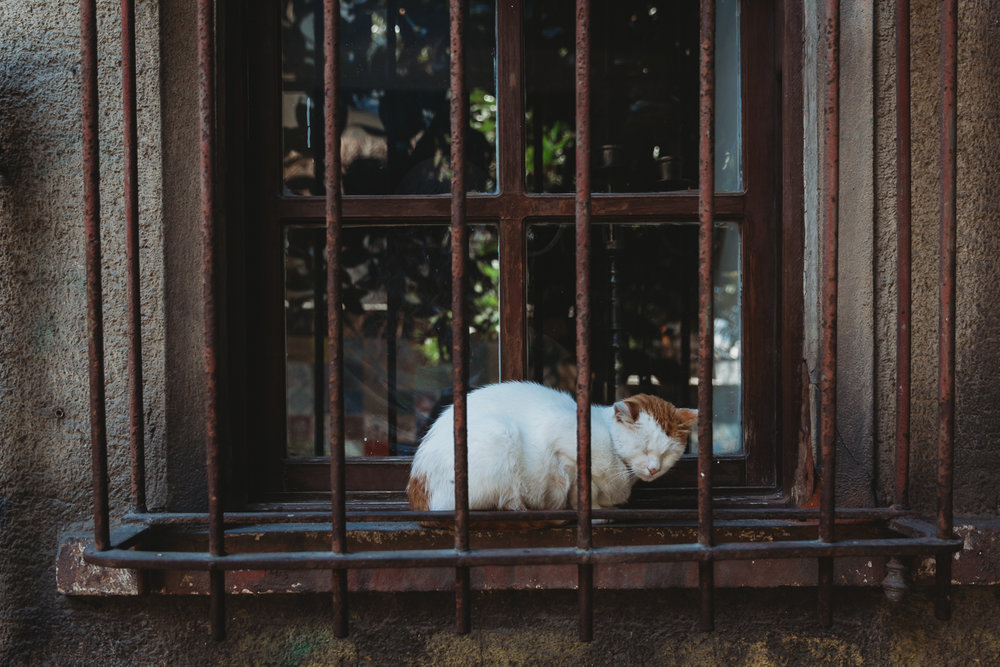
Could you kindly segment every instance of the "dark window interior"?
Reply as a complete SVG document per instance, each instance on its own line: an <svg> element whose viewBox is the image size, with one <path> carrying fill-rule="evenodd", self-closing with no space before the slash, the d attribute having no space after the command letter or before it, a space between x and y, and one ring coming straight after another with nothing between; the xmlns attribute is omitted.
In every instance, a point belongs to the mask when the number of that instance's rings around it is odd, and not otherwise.
<svg viewBox="0 0 1000 667"><path fill-rule="evenodd" d="M391 495L401 492L410 456L431 419L451 400L450 349L448 26L447 3L418 0L342 2L340 26L344 232L346 450L352 490ZM234 452L234 476L245 500L295 500L328 492L326 371L321 8L319 0L253 0L229 11L229 98L247 101L225 115L234 162L228 250L230 255L230 378L233 431L245 445ZM592 46L593 257L592 396L603 402L644 391L690 407L697 397L697 222L698 2L594 2ZM466 20L470 248L471 386L524 378L571 390L575 371L573 332L574 47L572 2L524 0L511 3L469 2ZM721 0L718 5L716 152L715 405L716 478L721 494L774 493L782 484L779 398L783 380L779 340L781 235L777 25L773 3ZM638 503L678 502L694 485L694 456L636 495Z"/></svg>

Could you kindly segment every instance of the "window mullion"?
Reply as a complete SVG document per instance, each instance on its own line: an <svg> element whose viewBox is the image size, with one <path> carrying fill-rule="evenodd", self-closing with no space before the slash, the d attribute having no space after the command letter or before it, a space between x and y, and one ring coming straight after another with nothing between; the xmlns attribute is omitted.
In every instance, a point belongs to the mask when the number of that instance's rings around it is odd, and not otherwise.
<svg viewBox="0 0 1000 667"><path fill-rule="evenodd" d="M524 126L524 102L522 0L497 3L497 62L498 126L497 136L498 166L498 190L501 195L524 192L525 174L524 155L525 149Z"/></svg>

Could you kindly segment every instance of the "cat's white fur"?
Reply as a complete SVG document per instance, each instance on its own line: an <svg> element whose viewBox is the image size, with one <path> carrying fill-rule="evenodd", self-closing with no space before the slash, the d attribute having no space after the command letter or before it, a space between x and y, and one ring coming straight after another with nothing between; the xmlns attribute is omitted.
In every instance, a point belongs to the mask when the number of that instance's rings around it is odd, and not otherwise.
<svg viewBox="0 0 1000 667"><path fill-rule="evenodd" d="M565 393L533 383L511 382L487 386L470 393L467 397L469 501L470 509L560 509L576 506L577 417L575 400ZM694 410L677 410L667 402L644 396L658 417L637 407L638 401L591 407L591 434L592 508L597 509L618 506L627 500L635 481L656 479L673 466L686 449L687 434L697 415ZM415 509L454 510L454 470L453 407L449 406L434 422L414 456L409 486L410 504ZM666 422L677 427L668 435L661 426Z"/></svg>

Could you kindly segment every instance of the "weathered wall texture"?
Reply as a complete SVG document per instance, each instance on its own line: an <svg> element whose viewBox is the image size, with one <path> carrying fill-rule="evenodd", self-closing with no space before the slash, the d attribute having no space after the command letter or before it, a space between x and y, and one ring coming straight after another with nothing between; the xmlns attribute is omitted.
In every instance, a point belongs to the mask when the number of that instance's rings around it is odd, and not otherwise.
<svg viewBox="0 0 1000 667"><path fill-rule="evenodd" d="M3 0L0 4L0 663L206 664L372 662L632 664L689 662L751 664L825 661L839 664L1000 662L1000 625L992 589L958 590L953 623L933 621L929 602L919 593L894 608L875 590L842 592L833 630L821 631L814 623L814 599L809 591L720 591L716 633L695 632L697 600L688 592L598 593L596 642L576 643L571 593L480 594L476 597L473 635L464 639L452 635L450 598L436 595L360 595L354 598L353 637L339 642L330 636L328 599L312 596L230 600L230 641L217 646L208 641L204 599L73 599L56 594L53 566L60 532L84 524L91 513L79 104L79 18L75 0ZM194 135L193 2L180 0L142 0L138 3L143 239L143 310L151 505L198 506L201 491L198 384L200 285L192 279L199 256ZM866 441L846 444L839 457L860 474L846 480L845 497L887 497L891 489L895 317L894 121L891 2L876 3L872 34L866 33L866 3L850 0L845 15L855 28L848 41L874 53L874 85L856 61L847 97L872 107L874 121L865 126L865 108L854 109L856 129L845 134L857 163L874 165L852 174L843 210L859 217L844 228L861 234L847 239L851 291L844 295L847 311L875 321L846 323L841 345L856 345L842 396L863 396L850 427ZM994 377L1000 365L1000 320L994 313L1000 237L993 232L1000 189L999 25L991 2L961 2L959 269L958 417L956 511L965 515L997 515L1000 425ZM932 510L936 429L936 330L938 42L936 2L914 0L914 254L918 262L914 288L914 497L923 510ZM123 247L116 1L101 0L102 154L109 415L115 515L125 507L127 486ZM872 448L880 453L874 470L864 462Z"/></svg>
<svg viewBox="0 0 1000 667"><path fill-rule="evenodd" d="M956 366L957 407L955 473L955 511L970 515L996 515L1000 509L1000 490L994 480L1000 468L1000 450L995 446L1000 430L996 377L1000 362L1000 319L996 312L997 281L1000 276L1000 239L995 230L1000 201L1000 154L998 150L1000 82L992 75L1000 64L1000 25L996 20L996 5L979 0L959 2L958 247L957 353ZM935 495L927 492L936 481L937 409L938 258L940 115L940 68L939 3L921 0L912 4L913 237L913 391L911 497L922 511L934 512ZM878 400L876 409L880 447L878 491L881 499L891 498L893 467L892 447L895 412L896 219L894 53L892 3L881 2L878 16L876 125L877 255L875 260Z"/></svg>

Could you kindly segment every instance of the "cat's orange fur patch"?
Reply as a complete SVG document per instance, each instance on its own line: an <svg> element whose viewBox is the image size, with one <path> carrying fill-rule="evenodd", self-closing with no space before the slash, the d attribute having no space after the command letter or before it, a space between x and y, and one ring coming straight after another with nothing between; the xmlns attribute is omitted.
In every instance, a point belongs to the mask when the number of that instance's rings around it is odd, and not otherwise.
<svg viewBox="0 0 1000 667"><path fill-rule="evenodd" d="M410 478L407 487L407 492L410 508L417 511L426 511L429 507L429 491L426 477L421 476L414 476Z"/></svg>
<svg viewBox="0 0 1000 667"><path fill-rule="evenodd" d="M633 420L638 418L640 411L649 414L660 426L664 433L671 437L681 440L686 441L697 418L697 411L684 408L676 408L673 404L658 397L645 394L638 394L623 400L628 407Z"/></svg>

